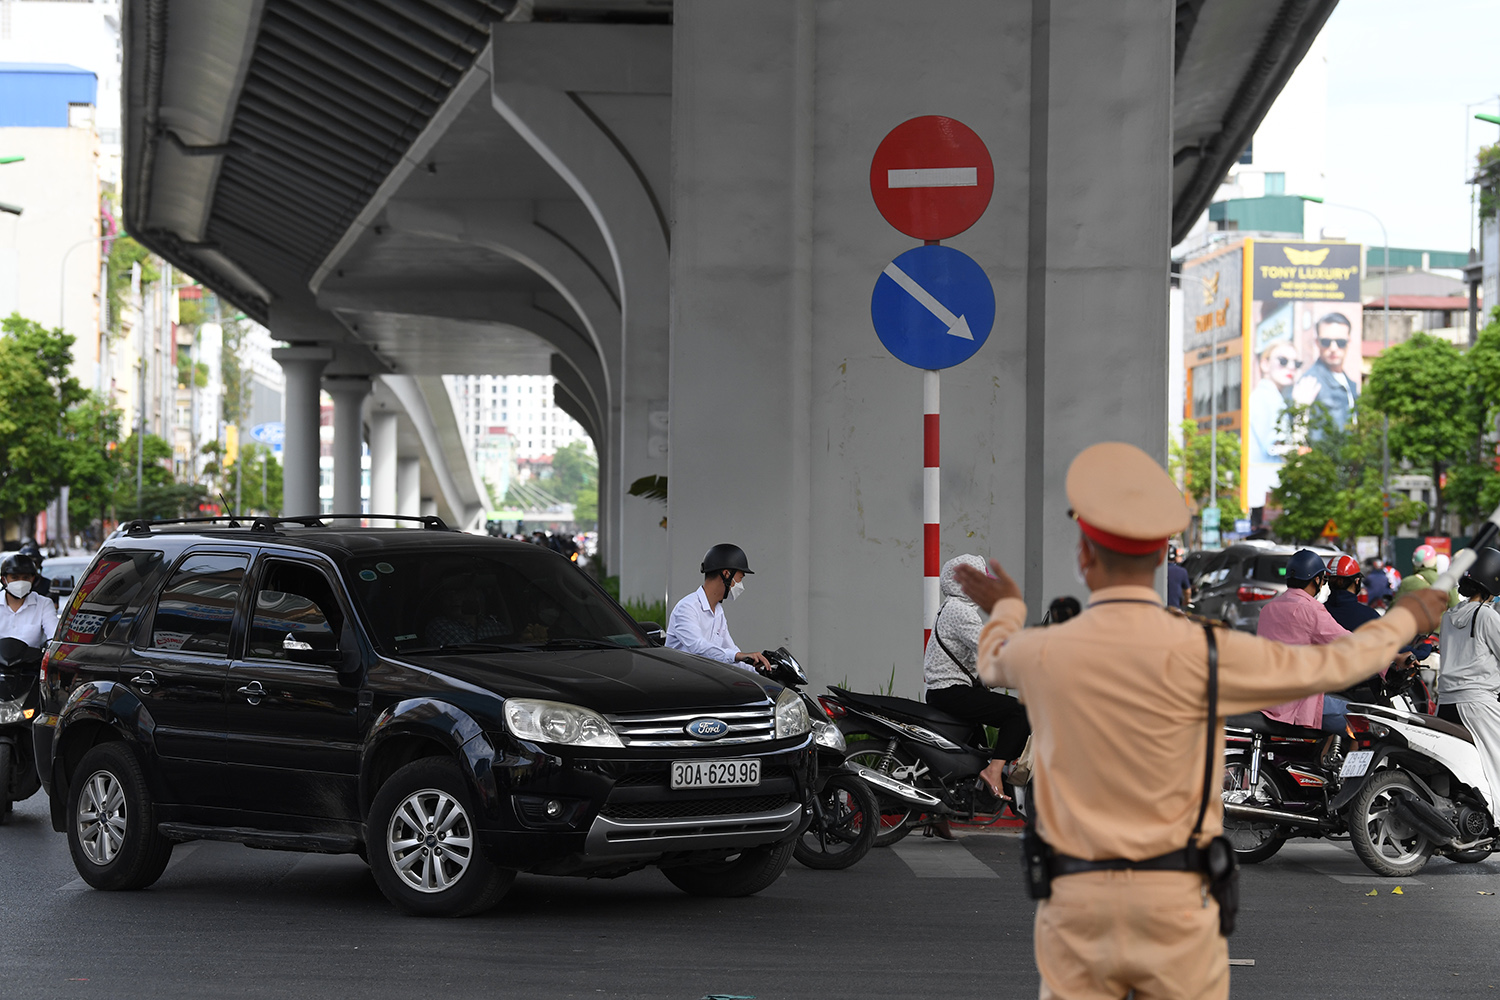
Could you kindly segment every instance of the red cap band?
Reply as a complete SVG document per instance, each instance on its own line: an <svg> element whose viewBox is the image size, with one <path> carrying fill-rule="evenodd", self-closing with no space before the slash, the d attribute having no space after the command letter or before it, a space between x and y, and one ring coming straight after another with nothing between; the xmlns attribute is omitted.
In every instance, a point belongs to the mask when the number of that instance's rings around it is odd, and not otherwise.
<svg viewBox="0 0 1500 1000"><path fill-rule="evenodd" d="M1074 516L1084 534L1092 540L1109 549L1128 555L1144 555L1161 549L1168 543L1168 538L1142 540L1116 535L1092 525L1082 518Z"/></svg>

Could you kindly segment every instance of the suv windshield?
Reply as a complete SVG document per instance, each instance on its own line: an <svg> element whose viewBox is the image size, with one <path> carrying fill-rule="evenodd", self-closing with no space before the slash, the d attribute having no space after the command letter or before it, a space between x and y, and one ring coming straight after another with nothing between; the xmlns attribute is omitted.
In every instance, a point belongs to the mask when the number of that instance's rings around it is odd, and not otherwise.
<svg viewBox="0 0 1500 1000"><path fill-rule="evenodd" d="M540 648L576 649L583 645L637 647L649 644L637 627L570 563L547 550L527 547L502 548L476 547L464 550L393 553L350 560L346 565L346 579L374 641L387 652L431 651L448 647L456 651L486 647L519 649Z"/></svg>

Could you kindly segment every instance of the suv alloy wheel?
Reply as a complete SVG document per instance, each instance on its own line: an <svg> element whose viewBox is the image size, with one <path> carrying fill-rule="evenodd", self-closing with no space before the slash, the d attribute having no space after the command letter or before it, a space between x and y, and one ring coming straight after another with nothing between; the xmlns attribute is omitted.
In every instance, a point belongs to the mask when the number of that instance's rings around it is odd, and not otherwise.
<svg viewBox="0 0 1500 1000"><path fill-rule="evenodd" d="M470 916L490 909L505 895L516 873L496 866L477 848L474 802L456 762L446 757L427 757L410 763L393 774L376 793L366 825L368 860L379 888L393 904L408 914L426 916Z"/></svg>
<svg viewBox="0 0 1500 1000"><path fill-rule="evenodd" d="M174 844L157 831L155 811L139 760L123 742L109 742L92 747L81 759L68 790L66 821L70 849L77 871L91 887L106 890L130 890L144 888L158 880L169 862Z"/></svg>

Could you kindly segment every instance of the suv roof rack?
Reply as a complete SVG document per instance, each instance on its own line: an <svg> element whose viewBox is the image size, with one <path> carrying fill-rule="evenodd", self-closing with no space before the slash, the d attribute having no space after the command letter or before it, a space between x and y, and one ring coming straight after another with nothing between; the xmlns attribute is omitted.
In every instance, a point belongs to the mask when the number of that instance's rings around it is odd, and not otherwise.
<svg viewBox="0 0 1500 1000"><path fill-rule="evenodd" d="M228 527L237 528L244 526L241 522L249 521L248 530L272 533L281 524L296 524L305 527L328 527L327 520L358 520L371 519L419 522L424 529L443 531L453 530L437 515L422 516L391 514L363 514L330 514L287 516L212 516L157 519L133 519L122 524L118 530L126 534L148 533L152 528L169 525L226 523Z"/></svg>

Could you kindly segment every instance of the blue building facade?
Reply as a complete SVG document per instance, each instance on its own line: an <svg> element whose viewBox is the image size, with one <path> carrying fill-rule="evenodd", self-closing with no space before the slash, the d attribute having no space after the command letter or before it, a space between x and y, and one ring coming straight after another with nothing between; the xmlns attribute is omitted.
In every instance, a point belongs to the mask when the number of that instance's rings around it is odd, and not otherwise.
<svg viewBox="0 0 1500 1000"><path fill-rule="evenodd" d="M97 79L94 72L64 64L30 63L0 63L0 127L68 127L70 105L96 105Z"/></svg>

